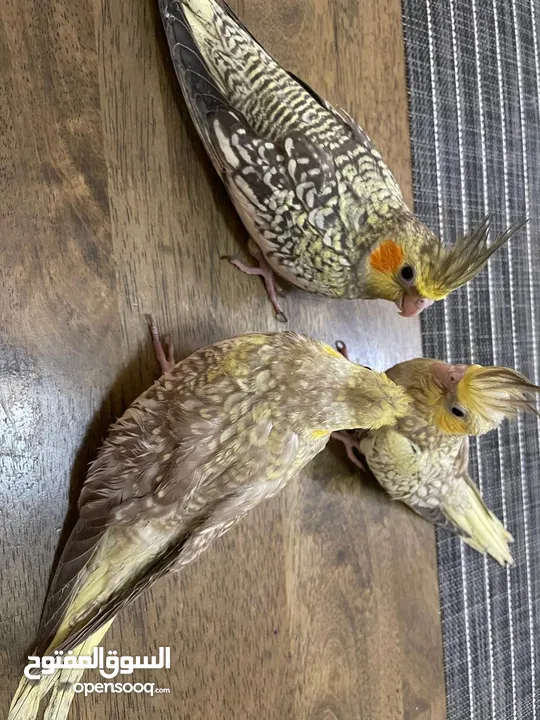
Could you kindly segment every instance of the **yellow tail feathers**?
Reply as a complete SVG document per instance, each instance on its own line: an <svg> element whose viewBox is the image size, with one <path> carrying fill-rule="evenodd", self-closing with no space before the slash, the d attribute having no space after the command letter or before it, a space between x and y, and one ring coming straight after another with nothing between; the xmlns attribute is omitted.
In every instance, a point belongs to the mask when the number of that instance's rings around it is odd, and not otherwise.
<svg viewBox="0 0 540 720"><path fill-rule="evenodd" d="M50 692L43 718L47 720L65 720L68 716L70 707L75 694L74 689L75 684L79 682L84 670L80 669L63 669L52 675L43 677L38 681L32 681L23 676L9 710L8 720L35 720L38 716L42 699ZM83 643L75 648L73 654L77 656L84 656L91 655L95 647L99 645L112 623L112 619ZM54 640L45 654L53 651L55 644Z"/></svg>
<svg viewBox="0 0 540 720"><path fill-rule="evenodd" d="M444 511L447 516L463 533L462 539L470 546L482 554L487 553L502 565L510 565L514 562L509 549L509 543L513 542L513 538L506 530L498 518L485 506L479 493L473 485L467 482L465 488L464 506L458 511L450 506L445 506Z"/></svg>

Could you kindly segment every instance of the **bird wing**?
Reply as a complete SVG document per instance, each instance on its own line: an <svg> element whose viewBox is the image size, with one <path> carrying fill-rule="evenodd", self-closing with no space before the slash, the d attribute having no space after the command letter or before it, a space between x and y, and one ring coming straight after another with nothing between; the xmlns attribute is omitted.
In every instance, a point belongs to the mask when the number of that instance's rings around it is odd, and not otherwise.
<svg viewBox="0 0 540 720"><path fill-rule="evenodd" d="M449 518L444 511L439 492L432 482L439 482L438 488L440 488L441 470L433 461L429 454L424 452L403 434L392 429L385 429L369 435L361 442L361 450L365 454L368 465L379 482L393 499L404 502L416 513L432 524L454 533L461 532ZM457 465L462 467L464 451L460 451Z"/></svg>
<svg viewBox="0 0 540 720"><path fill-rule="evenodd" d="M223 164L216 156L216 142L208 131L217 111L226 109L234 112L245 128L261 141L285 140L291 130L304 133L318 149L333 158L352 165L350 181L354 186L353 169L361 169L371 184L377 182L386 188L385 194L403 203L400 188L367 134L345 111L332 105L303 80L280 66L263 48L224 0L160 0L160 9L176 73L193 120L218 171L223 171Z"/></svg>
<svg viewBox="0 0 540 720"><path fill-rule="evenodd" d="M40 628L38 646L41 653L54 636L56 649L71 649L82 642L182 558L181 564L194 557L253 506L281 486L283 473L305 452L294 432L277 432L261 394L264 359L258 369L250 366L250 378L234 376L223 363L223 356L232 365L246 360L232 353L215 358L220 349L215 345L186 359L139 398L113 427L88 476L80 499L80 518L62 554L47 597ZM242 352L249 340L240 337L236 345ZM221 343L221 350L231 349L235 341Z"/></svg>
<svg viewBox="0 0 540 720"><path fill-rule="evenodd" d="M483 554L487 553L502 565L513 564L513 559L509 549L509 543L513 542L513 537L506 529L503 524L486 505L478 488L468 473L469 451L469 440L466 436L462 443L455 462L456 486L459 490L459 498L458 502L451 501L446 504L445 513L449 519L457 528L464 541L474 549Z"/></svg>
<svg viewBox="0 0 540 720"><path fill-rule="evenodd" d="M290 72L288 74L309 93L316 102L334 116L336 120L342 122L349 130L348 137L341 149L345 154L352 166L358 165L358 167L372 184L376 180L384 191L384 195L393 199L396 204L403 205L403 198L401 190L392 173L382 159L381 155L369 136L351 116L348 112L339 106L335 106L316 92L309 84ZM334 155L339 154L334 147Z"/></svg>
<svg viewBox="0 0 540 720"><path fill-rule="evenodd" d="M157 580L173 570L179 570L191 562L214 541L230 529L247 513L260 502L271 497L279 491L283 484L281 479L267 482L258 482L239 491L233 492L206 508L206 515L205 519L168 545L132 577L129 582L116 587L113 593L96 607L89 607L89 613L82 616L70 630L69 635L63 639L55 649L65 652L78 646L112 620L120 611L134 600ZM126 555L125 562L130 563L131 553Z"/></svg>
<svg viewBox="0 0 540 720"><path fill-rule="evenodd" d="M262 47L236 17L228 5L220 0L160 0L160 9L176 74L198 130L203 131L214 111L225 104L243 115L248 125L266 139L274 139L294 127L316 135L320 141L338 142L350 138L350 132L346 124L318 100L316 95L278 64Z"/></svg>
<svg viewBox="0 0 540 720"><path fill-rule="evenodd" d="M379 432L375 440L362 441L361 449L366 451L366 459L376 477L393 498L403 501L418 514L430 522L458 534L468 544L481 553L487 552L502 565L513 563L508 544L513 539L499 520L486 506L476 486L468 474L469 441L465 436L461 441L454 456L445 448L422 451L404 435L393 430Z"/></svg>
<svg viewBox="0 0 540 720"><path fill-rule="evenodd" d="M319 259L305 279L308 283L328 266L337 262L342 274L354 259L347 252L347 236L355 218L356 230L366 221L366 214L357 209L356 215L342 216L336 171L332 156L315 144L302 132L293 130L274 141L265 140L247 126L242 117L234 111L219 111L213 121L211 131L216 139L216 146L224 162L223 179L234 203L248 230L273 266L279 266L280 273L286 276L288 267L293 275L296 268L310 265L309 261L315 254Z"/></svg>
<svg viewBox="0 0 540 720"><path fill-rule="evenodd" d="M315 291L319 283L324 294L344 295L350 281L351 269L364 257L365 248L358 238L362 237L370 223L379 223L404 205L397 185L382 161L366 151L363 145L352 142L339 153L322 147L301 130L293 129L274 140L265 139L248 125L242 115L235 110L221 109L214 114L207 133L214 138L213 152L221 161L220 168L223 180L242 220L274 269L295 285ZM385 172L388 176L381 187L381 179Z"/></svg>
<svg viewBox="0 0 540 720"><path fill-rule="evenodd" d="M443 469L433 462L429 454L422 455L417 452L418 462L418 482L420 486L432 486L433 480L441 482L446 479L451 483L464 480L474 486L467 473L469 458L469 437L464 437L461 442L457 453L450 469L446 467ZM445 510L445 506L440 502L435 506L430 506L427 499L421 498L420 502L410 503L410 507L419 515L433 524L453 534L463 535L463 530L450 518Z"/></svg>
<svg viewBox="0 0 540 720"><path fill-rule="evenodd" d="M332 106L305 83L283 69L265 52L222 0L161 0L160 7L176 73L193 120L214 165L221 175L246 226L277 271L298 286L316 290L311 284L329 267L336 267L337 277L323 280L322 286L345 284L346 269L361 255L357 240L366 223L392 217L405 206L399 187L366 133L343 111ZM295 279L298 268L307 268L307 278Z"/></svg>

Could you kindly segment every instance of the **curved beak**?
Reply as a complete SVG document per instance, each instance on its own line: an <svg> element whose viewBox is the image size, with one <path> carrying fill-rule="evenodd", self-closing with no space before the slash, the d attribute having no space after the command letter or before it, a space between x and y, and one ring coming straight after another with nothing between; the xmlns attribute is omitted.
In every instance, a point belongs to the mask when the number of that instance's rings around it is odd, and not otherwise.
<svg viewBox="0 0 540 720"><path fill-rule="evenodd" d="M414 297L404 294L396 303L396 305L400 311L399 315L409 318L418 315L425 309L431 306L434 301L423 297Z"/></svg>

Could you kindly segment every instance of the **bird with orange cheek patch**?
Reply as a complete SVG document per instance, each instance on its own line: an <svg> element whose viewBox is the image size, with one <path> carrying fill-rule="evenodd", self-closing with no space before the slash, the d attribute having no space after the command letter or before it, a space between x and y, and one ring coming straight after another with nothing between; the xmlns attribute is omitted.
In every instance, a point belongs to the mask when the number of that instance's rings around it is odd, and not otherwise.
<svg viewBox="0 0 540 720"><path fill-rule="evenodd" d="M512 538L498 519L485 505L468 472L469 436L477 436L497 428L505 418L514 418L520 410L537 412L532 399L540 389L517 371L502 367L484 367L477 365L453 365L430 359L416 359L393 366L385 374L406 391L410 403L409 412L392 427L352 434L336 433L337 438L345 442L350 459L362 467L359 454L363 454L369 467L379 482L392 498L403 502L417 513L431 522L454 531L469 545L480 552L489 554L501 564L512 563L509 547Z"/></svg>
<svg viewBox="0 0 540 720"><path fill-rule="evenodd" d="M491 221L489 217L484 218L476 230L458 239L452 247L443 246L439 239L404 206L402 212L389 221L390 228L381 226L382 241L376 232L366 239L374 243L369 248L363 279L366 293L357 297L381 298L393 301L399 309L399 314L405 317L413 317L471 280L484 268L492 254L506 242L525 224L524 220L518 221L488 245L488 238Z"/></svg>
<svg viewBox="0 0 540 720"><path fill-rule="evenodd" d="M486 264L490 256L523 225L519 221L487 246L489 220L448 248L407 208L397 183L367 134L346 112L334 106L274 60L244 26L224 0L158 0L175 70L191 117L205 147L251 237L250 250L257 265L247 265L235 259L231 263L244 272L261 277L279 320L285 320L276 289L275 275L304 290L334 298L384 299L397 304L401 315L410 318L473 278Z"/></svg>

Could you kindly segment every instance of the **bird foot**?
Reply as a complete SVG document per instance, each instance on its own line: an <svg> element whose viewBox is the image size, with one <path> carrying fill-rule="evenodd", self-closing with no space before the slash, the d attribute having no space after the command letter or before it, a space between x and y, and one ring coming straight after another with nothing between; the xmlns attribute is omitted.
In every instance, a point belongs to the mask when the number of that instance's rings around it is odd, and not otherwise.
<svg viewBox="0 0 540 720"><path fill-rule="evenodd" d="M157 325L152 315L147 315L147 319L152 337L153 344L157 359L159 363L163 374L167 373L175 366L174 351L174 347L170 335L168 334L164 336L162 341ZM165 345L167 349L167 354L165 353L164 346Z"/></svg>
<svg viewBox="0 0 540 720"><path fill-rule="evenodd" d="M331 438L337 440L343 444L345 448L348 457L354 465L356 465L360 470L365 472L366 468L360 458L360 447L358 437L356 431L348 431L339 431L331 433Z"/></svg>
<svg viewBox="0 0 540 720"><path fill-rule="evenodd" d="M346 346L345 342L339 340L335 342L335 346L337 350L340 354L344 356L345 359L350 360L347 346Z"/></svg>
<svg viewBox="0 0 540 720"><path fill-rule="evenodd" d="M277 320L284 323L288 322L287 318L281 307L278 299L279 291L276 284L273 270L267 262L261 252L251 252L252 256L257 263L257 266L251 266L246 264L235 258L227 257L230 263L239 270L249 275L257 275L263 278L266 291L272 305L275 311Z"/></svg>

